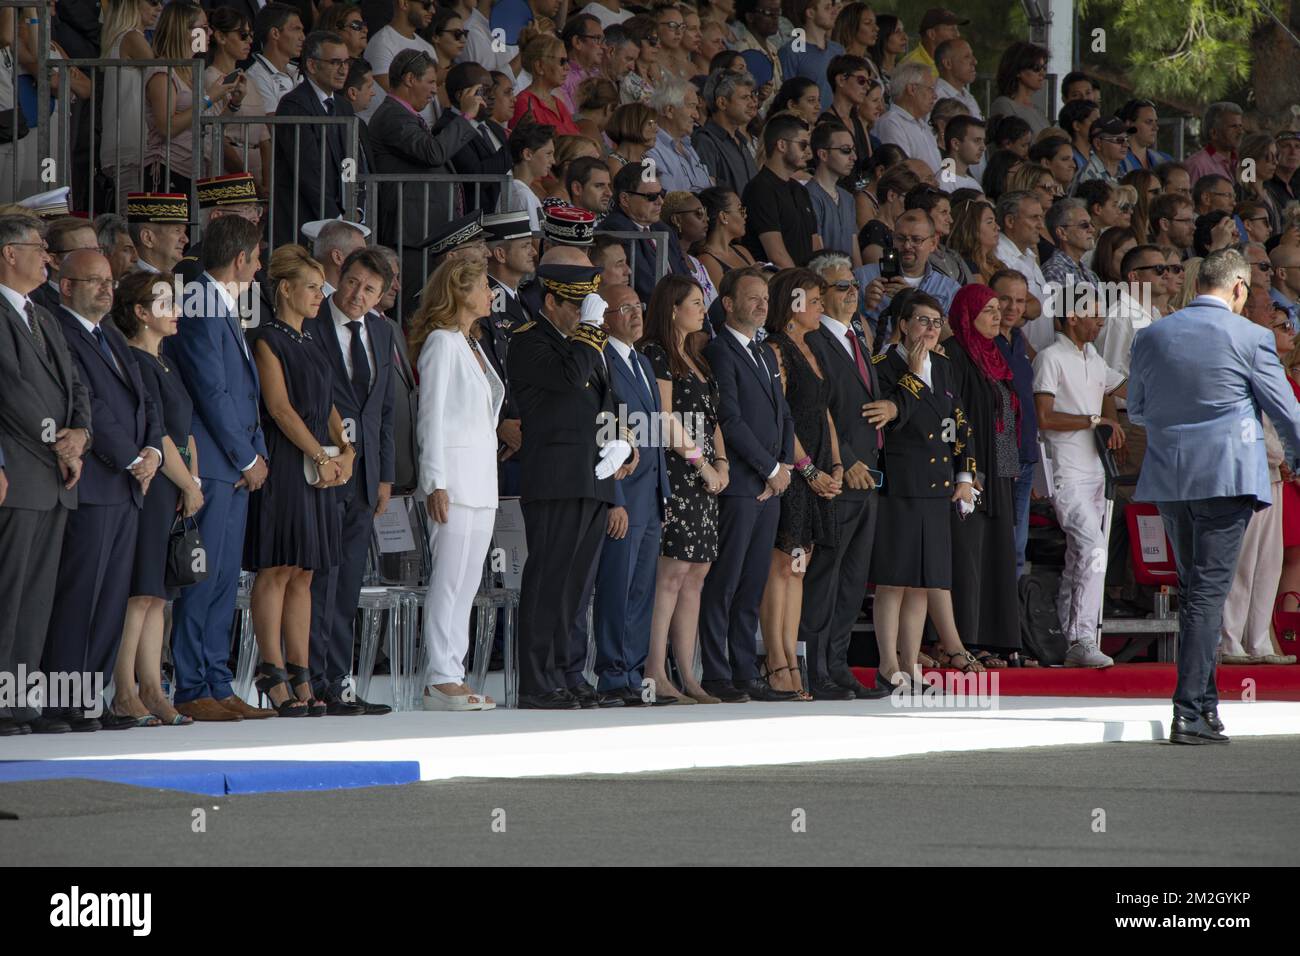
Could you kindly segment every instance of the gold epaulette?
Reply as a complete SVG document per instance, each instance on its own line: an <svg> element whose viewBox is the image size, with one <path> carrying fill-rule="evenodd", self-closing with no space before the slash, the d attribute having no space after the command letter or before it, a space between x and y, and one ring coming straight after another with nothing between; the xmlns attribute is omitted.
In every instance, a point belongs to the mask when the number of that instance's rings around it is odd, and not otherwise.
<svg viewBox="0 0 1300 956"><path fill-rule="evenodd" d="M572 334L572 338L594 348L598 351L602 351L608 339L608 333L602 328L588 324L579 324Z"/></svg>
<svg viewBox="0 0 1300 956"><path fill-rule="evenodd" d="M531 320L523 323L510 330L512 335L519 334L528 331L536 325L535 321Z"/></svg>
<svg viewBox="0 0 1300 956"><path fill-rule="evenodd" d="M888 354L887 352L881 352L871 357L871 362L873 365L878 364L885 360Z"/></svg>

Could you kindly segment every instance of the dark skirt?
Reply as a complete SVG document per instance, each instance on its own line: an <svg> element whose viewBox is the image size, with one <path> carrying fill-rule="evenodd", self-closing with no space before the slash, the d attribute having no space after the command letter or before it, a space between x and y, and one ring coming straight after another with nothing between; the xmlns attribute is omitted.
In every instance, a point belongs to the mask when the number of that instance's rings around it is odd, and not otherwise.
<svg viewBox="0 0 1300 956"><path fill-rule="evenodd" d="M952 539L949 515L955 508L947 497L919 497L882 495L879 500L877 521L869 581L877 586L950 589L952 585Z"/></svg>
<svg viewBox="0 0 1300 956"><path fill-rule="evenodd" d="M267 482L250 495L243 554L243 569L252 571L281 565L310 570L325 570L339 563L341 520L339 488L318 489L308 485L304 477L301 451L296 456L286 449L282 455L273 455Z"/></svg>
<svg viewBox="0 0 1300 956"><path fill-rule="evenodd" d="M132 571L130 597L152 597L167 600L175 597L176 592L168 589L165 584L168 545L171 529L178 515L177 503L180 498L180 489L159 470L150 485L144 500L140 517L134 564Z"/></svg>
<svg viewBox="0 0 1300 956"><path fill-rule="evenodd" d="M1014 478L996 478L986 488L984 505L965 518L959 518L955 508L950 511L952 543L952 597L956 622L964 646L1008 651L1021 649L1020 610L1017 586L1014 532ZM990 507L998 517L990 518L984 506Z"/></svg>

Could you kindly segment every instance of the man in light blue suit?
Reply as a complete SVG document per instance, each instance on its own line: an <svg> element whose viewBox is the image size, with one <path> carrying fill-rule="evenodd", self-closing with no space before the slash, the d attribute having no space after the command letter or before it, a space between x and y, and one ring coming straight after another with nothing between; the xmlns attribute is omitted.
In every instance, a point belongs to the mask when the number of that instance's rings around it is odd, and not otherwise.
<svg viewBox="0 0 1300 956"><path fill-rule="evenodd" d="M674 703L675 697L642 699L643 668L648 653L665 501L671 496L663 438L657 426L662 407L654 374L649 361L632 347L643 334L644 320L637 294L629 285L600 290L607 303L604 326L611 335L604 351L612 382L620 400L620 418L625 418L640 453L634 472L615 484L615 505L611 510L596 577L593 623L595 629L597 694L621 699L625 706Z"/></svg>
<svg viewBox="0 0 1300 956"><path fill-rule="evenodd" d="M251 282L260 266L260 227L239 216L215 219L204 236L202 255L204 272L193 286L184 290L178 334L167 340L167 353L175 362L194 404L193 431L205 503L196 518L207 556L208 578L184 589L174 605L172 647L175 670L175 706L178 711L199 720L219 721L272 716L274 711L249 707L232 692L229 664L232 619L241 564L249 492L260 487L268 475L267 451L260 423L259 378L230 285Z"/></svg>
<svg viewBox="0 0 1300 956"><path fill-rule="evenodd" d="M1227 742L1217 711L1215 660L1225 600L1232 580L1244 532L1253 512L1273 504L1260 413L1267 414L1284 442L1292 469L1300 467L1300 412L1275 351L1273 334L1240 315L1249 293L1251 266L1238 251L1229 248L1207 256L1201 264L1197 296L1187 307L1138 332L1133 345L1128 394L1129 419L1147 429L1148 445L1137 488L1137 499L1157 504L1173 547L1181 586L1178 668L1170 742L1191 744Z"/></svg>

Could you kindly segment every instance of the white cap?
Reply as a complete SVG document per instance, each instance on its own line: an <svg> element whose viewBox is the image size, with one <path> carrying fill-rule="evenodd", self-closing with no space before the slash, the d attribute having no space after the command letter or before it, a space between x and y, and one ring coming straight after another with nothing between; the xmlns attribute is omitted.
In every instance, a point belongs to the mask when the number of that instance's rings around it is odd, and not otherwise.
<svg viewBox="0 0 1300 956"><path fill-rule="evenodd" d="M359 231L364 238L368 238L371 234L371 229L362 223L346 220L341 216L333 218L308 222L301 225L300 230L305 237L313 242L317 239L322 229L329 224L335 222L345 222Z"/></svg>

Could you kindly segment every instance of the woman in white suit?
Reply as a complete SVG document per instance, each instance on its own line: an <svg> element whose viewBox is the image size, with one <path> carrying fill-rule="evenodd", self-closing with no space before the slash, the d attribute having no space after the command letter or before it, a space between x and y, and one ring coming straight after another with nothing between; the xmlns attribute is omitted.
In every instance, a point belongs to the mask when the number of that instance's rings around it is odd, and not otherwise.
<svg viewBox="0 0 1300 956"><path fill-rule="evenodd" d="M505 389L478 345L480 317L490 314L492 297L484 264L459 259L443 263L429 278L413 321L410 339L411 363L417 367L421 386L418 406L419 480L431 521L429 532L432 566L424 608L425 682L424 708L428 710L484 710L496 707L491 699L465 684L464 659L468 648L469 620L491 538L497 506L497 421Z"/></svg>

